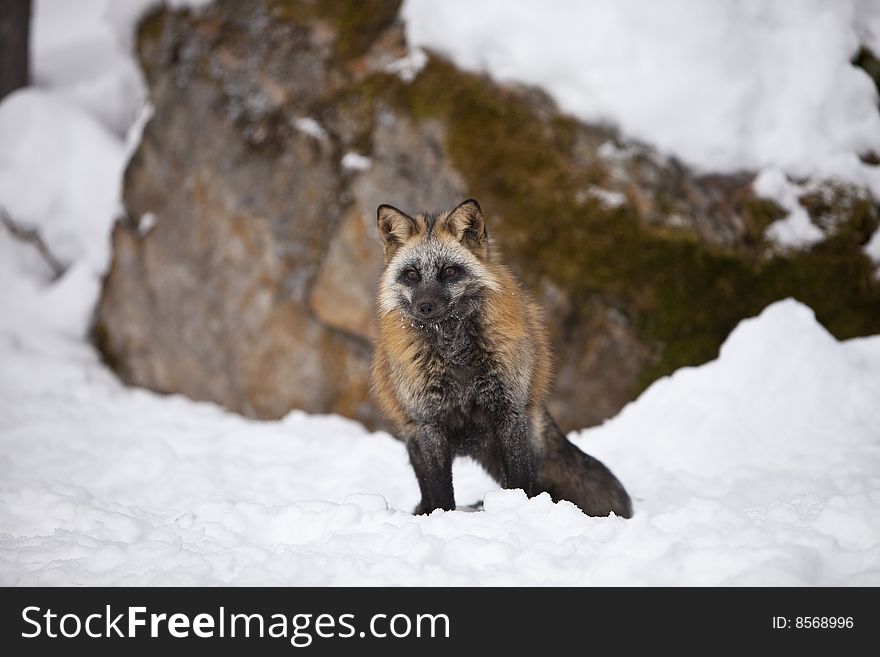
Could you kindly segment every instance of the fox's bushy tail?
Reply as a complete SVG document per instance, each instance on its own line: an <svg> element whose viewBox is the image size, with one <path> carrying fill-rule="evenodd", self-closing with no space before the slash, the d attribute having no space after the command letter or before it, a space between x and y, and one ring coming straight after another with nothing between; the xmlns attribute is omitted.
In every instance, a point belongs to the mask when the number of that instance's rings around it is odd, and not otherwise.
<svg viewBox="0 0 880 657"><path fill-rule="evenodd" d="M605 516L612 512L621 517L629 519L632 515L632 502L624 487L611 471L600 461L583 452L567 439L545 407L544 414L544 449L539 465L538 480L542 490L548 492L555 501L564 499L577 505L582 511L591 516Z"/></svg>

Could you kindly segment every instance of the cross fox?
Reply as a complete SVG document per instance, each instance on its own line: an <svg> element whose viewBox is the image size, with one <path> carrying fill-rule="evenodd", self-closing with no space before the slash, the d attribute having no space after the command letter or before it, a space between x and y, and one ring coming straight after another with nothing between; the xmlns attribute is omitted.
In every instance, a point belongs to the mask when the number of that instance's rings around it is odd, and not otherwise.
<svg viewBox="0 0 880 657"><path fill-rule="evenodd" d="M545 491L555 500L568 499L588 515L632 517L631 500L622 485L606 466L568 441L544 405L551 384L550 351L540 309L500 260L491 246L480 205L472 198L445 213L411 216L386 204L378 206L377 222L386 260L377 298L378 323L372 370L372 392L379 406L403 438L422 494L415 514L455 509L451 463L456 455L466 455L476 459L503 488L522 488L531 497Z"/></svg>

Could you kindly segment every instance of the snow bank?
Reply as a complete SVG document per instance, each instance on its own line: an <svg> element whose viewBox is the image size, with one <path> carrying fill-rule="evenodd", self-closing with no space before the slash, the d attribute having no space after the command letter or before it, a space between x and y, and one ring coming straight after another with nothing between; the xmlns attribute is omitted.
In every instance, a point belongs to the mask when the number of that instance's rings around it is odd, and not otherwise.
<svg viewBox="0 0 880 657"><path fill-rule="evenodd" d="M723 489L726 498L746 503L762 504L789 490L785 476L806 479L834 474L834 488L841 493L867 493L865 480L855 474L863 469L858 454L880 456L880 359L880 336L839 343L816 320L811 310L791 299L770 305L759 317L742 321L723 344L719 359L697 368L684 368L657 382L605 426L582 433L583 444L606 446L616 454L638 453L638 457L661 462L664 472L710 479L712 489ZM752 478L762 478L769 467L775 475L760 487ZM874 471L880 476L880 461L873 460Z"/></svg>
<svg viewBox="0 0 880 657"><path fill-rule="evenodd" d="M863 43L880 53L880 4L861 0L809 0L794 3L769 0L677 0L657 3L650 0L539 1L467 0L406 0L402 11L410 44L439 50L465 69L488 71L495 78L539 85L550 91L563 109L587 120L609 122L702 170L726 172L776 167L795 177L836 177L869 187L880 199L880 171L861 164L857 154L872 150L880 152L880 117L875 89L868 75L848 62Z"/></svg>
<svg viewBox="0 0 880 657"><path fill-rule="evenodd" d="M128 159L134 151L149 113L142 76L130 53L135 22L158 0L40 0L35 3L32 25L32 53L34 85L4 98L0 108L0 208L22 229L36 230L53 256L65 266L79 261L99 276L109 263L109 230L120 211L121 177ZM173 0L170 5L195 7L206 4L206 0Z"/></svg>
<svg viewBox="0 0 880 657"><path fill-rule="evenodd" d="M65 267L77 263L90 269L96 277L104 272L109 262L109 231L120 212L121 176L132 149L125 146L125 136L143 110L145 91L139 70L113 27L109 0L40 0L35 3L31 29L31 49L34 86L14 92L0 103L0 207L18 227L36 232L57 261ZM118 14L127 8L131 21L118 21L120 30L132 34L134 21L148 3L142 0L113 3L113 11Z"/></svg>
<svg viewBox="0 0 880 657"><path fill-rule="evenodd" d="M143 105L146 94L140 70L131 55L134 39L134 27L141 16L156 5L196 7L207 4L208 0L65 0L36 0L33 11L31 44L34 82L38 87L49 88L92 114L119 137L123 137Z"/></svg>
<svg viewBox="0 0 880 657"><path fill-rule="evenodd" d="M80 106L98 118L106 127L121 138L144 99L145 93L140 72L118 37L108 17L108 0L37 0L34 7L32 34L33 77L37 87L50 87L67 100ZM119 5L130 5L130 0Z"/></svg>
<svg viewBox="0 0 880 657"><path fill-rule="evenodd" d="M109 228L119 213L120 182L126 159L122 142L92 116L63 96L29 87L11 94L0 106L0 205L19 226L37 230L53 255L65 265L84 260L97 272L103 271L109 260Z"/></svg>

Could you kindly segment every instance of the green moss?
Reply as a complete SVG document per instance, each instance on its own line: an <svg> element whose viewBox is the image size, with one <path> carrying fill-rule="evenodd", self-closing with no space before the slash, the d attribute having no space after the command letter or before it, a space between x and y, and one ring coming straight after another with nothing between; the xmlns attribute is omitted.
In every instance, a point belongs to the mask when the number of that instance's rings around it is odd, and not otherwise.
<svg viewBox="0 0 880 657"><path fill-rule="evenodd" d="M786 216L786 211L775 202L771 200L750 195L747 199L740 204L739 210L745 224L744 240L748 246L760 246L763 242L766 229L774 222Z"/></svg>
<svg viewBox="0 0 880 657"><path fill-rule="evenodd" d="M339 30L337 45L339 53L345 58L353 58L364 54L380 33L395 21L400 7L400 0L336 0L332 2L320 2L322 16L331 20Z"/></svg>
<svg viewBox="0 0 880 657"><path fill-rule="evenodd" d="M863 217L862 221L868 220L875 212L873 204L866 195L853 186L839 183L827 183L816 189L800 196L798 200L808 213L813 223L827 231L836 230L839 225L856 216Z"/></svg>
<svg viewBox="0 0 880 657"><path fill-rule="evenodd" d="M396 20L401 0L335 0L331 1L301 0L267 0L272 17L303 25L315 18L320 18L333 24L337 31L336 47L337 53L341 59L347 60L356 58L364 54L380 34Z"/></svg>
<svg viewBox="0 0 880 657"><path fill-rule="evenodd" d="M839 338L880 332L880 286L873 276L873 267L860 248L878 223L872 205L855 204L834 236L807 251L767 259L754 257L748 249L720 249L701 244L692 234L646 226L632 205L611 209L592 199L578 204L576 193L590 184L601 184L607 174L599 167L587 170L576 166L571 155L574 125L567 117L540 118L519 93L486 83L486 79L461 72L434 56L412 85L404 85L391 76L377 76L364 82L364 91L420 118L440 117L448 126L447 146L454 165L466 178L470 192L503 224L501 231L505 253L527 278L544 274L568 291L574 301L584 306L596 295L628 314L642 339L659 347L659 357L642 375L641 386L680 367L714 359L723 340L741 319L753 315L775 300L792 296L813 307L820 321ZM738 203L747 227L744 247L763 248L763 234L769 224L785 214L774 202L749 196Z"/></svg>

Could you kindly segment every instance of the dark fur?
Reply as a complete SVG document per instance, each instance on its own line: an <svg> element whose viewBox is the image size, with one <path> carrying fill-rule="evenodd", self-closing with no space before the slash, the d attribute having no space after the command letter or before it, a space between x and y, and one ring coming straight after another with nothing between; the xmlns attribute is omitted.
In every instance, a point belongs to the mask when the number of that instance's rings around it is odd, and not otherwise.
<svg viewBox="0 0 880 657"><path fill-rule="evenodd" d="M470 456L477 460L504 488L522 488L530 497L546 490L554 500L565 499L577 504L586 514L632 516L631 500L618 480L602 463L582 452L564 437L543 403L549 386L549 353L538 308L509 273L489 252L488 238L479 205L470 200L447 214L413 218L387 206L379 206L379 227L386 250L386 271L380 291L379 325L374 363L373 388L381 407L396 424L405 442L423 497L415 513L428 513L435 509L455 509L451 464L455 456ZM452 261L458 273L445 280L446 266ZM418 281L407 279L409 270L421 267ZM407 243L412 247L408 252L400 251Z"/></svg>

